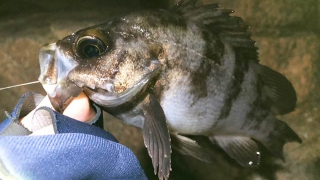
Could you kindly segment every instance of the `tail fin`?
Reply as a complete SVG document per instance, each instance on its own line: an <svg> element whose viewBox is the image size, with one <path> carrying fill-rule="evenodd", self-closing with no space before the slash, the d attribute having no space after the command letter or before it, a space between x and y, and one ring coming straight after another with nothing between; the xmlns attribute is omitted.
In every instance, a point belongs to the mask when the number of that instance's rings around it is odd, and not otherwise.
<svg viewBox="0 0 320 180"><path fill-rule="evenodd" d="M277 119L274 121L274 125L270 132L267 136L262 139L258 139L270 152L284 161L283 148L284 144L288 142L295 142L302 143L302 141L298 135L284 122L281 121Z"/></svg>

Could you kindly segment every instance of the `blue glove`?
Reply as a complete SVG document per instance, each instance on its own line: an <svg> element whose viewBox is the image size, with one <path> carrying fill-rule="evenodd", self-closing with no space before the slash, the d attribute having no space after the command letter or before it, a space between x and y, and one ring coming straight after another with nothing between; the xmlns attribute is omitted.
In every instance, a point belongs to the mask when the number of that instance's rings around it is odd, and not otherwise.
<svg viewBox="0 0 320 180"><path fill-rule="evenodd" d="M55 134L51 135L28 135L32 133L19 124L19 118L25 115L37 106L38 102L44 97L34 93L27 93L22 97L12 113L0 125L0 179L35 179L37 180L48 179L52 180L57 179L136 179L147 179L135 155L127 148L117 142L115 138L109 133L95 126L72 119L45 107L39 108L34 115L34 121L35 130L52 123ZM96 120L101 113L100 109L96 106L97 115Z"/></svg>

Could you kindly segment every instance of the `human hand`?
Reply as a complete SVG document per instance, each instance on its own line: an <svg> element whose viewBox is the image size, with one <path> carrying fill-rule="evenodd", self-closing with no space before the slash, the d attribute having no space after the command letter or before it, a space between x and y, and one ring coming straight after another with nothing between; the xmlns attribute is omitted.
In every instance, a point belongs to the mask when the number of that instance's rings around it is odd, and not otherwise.
<svg viewBox="0 0 320 180"><path fill-rule="evenodd" d="M67 107L63 113L63 115L64 115L82 122L86 122L92 120L94 117L96 113L92 106L91 107L89 99L82 91L81 94L73 99ZM20 123L26 128L30 130L31 129L33 116L37 108L45 106L54 109L50 102L48 95L40 102L40 103L37 107L26 116L20 119ZM54 134L53 124L48 126L44 127L32 133L31 135L39 135L50 134Z"/></svg>
<svg viewBox="0 0 320 180"><path fill-rule="evenodd" d="M89 123L82 122L88 122L100 115L100 109L92 108L87 97L82 93L72 101L63 113L63 115L50 109L52 107L49 98L41 96L37 99L36 93L26 93L20 100L12 112L0 125L0 179L129 179L139 179L143 180L147 179L135 155L126 147L118 143L116 139L109 133L104 130ZM38 136L31 136L27 133L21 131L17 117L30 111L33 110L29 114L19 120L30 132L35 129L32 135ZM51 123L54 125L47 125ZM41 103L35 103L41 101ZM35 109L36 104L38 105Z"/></svg>

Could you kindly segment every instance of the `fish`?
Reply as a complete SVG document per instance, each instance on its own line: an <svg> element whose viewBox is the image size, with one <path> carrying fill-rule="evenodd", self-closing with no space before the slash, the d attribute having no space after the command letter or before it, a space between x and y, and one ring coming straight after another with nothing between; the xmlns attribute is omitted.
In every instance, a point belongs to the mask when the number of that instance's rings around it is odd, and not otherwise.
<svg viewBox="0 0 320 180"><path fill-rule="evenodd" d="M173 148L181 154L190 155L205 162L216 162L211 150L204 142L217 145L239 164L245 167L254 167L259 166L261 156L260 143L276 157L284 160L283 147L288 142L302 142L299 136L284 122L278 119L277 116L292 112L296 106L297 98L295 90L289 80L280 73L260 63L255 42L248 31L248 27L240 17L230 15L232 10L221 9L218 4L198 5L196 0L180 1L172 9L144 10L130 13L101 24L82 29L56 42L42 46L39 52L40 73L39 82L53 88L46 90L55 109L62 112L73 98L83 91L93 102L109 113L125 123L143 129L144 143L152 160L153 168L159 179L168 179L171 171L171 153Z"/></svg>

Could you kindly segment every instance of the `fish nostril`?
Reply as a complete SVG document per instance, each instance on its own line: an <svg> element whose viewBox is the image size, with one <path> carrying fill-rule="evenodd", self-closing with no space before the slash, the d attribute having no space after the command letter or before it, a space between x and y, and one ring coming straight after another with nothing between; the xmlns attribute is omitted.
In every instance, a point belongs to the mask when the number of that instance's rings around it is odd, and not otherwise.
<svg viewBox="0 0 320 180"><path fill-rule="evenodd" d="M107 83L106 86L106 90L109 92L115 92L115 87L113 83Z"/></svg>

